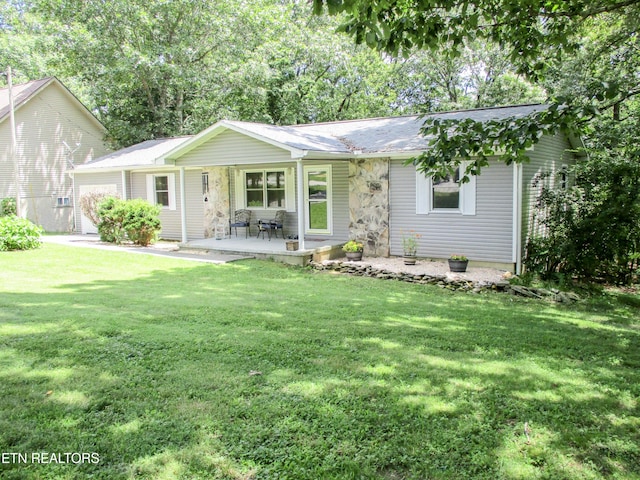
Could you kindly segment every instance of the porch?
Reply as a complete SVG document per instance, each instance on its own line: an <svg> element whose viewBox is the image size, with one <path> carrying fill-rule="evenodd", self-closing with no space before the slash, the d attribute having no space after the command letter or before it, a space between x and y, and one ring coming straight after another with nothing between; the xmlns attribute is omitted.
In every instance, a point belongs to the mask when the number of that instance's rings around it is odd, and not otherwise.
<svg viewBox="0 0 640 480"><path fill-rule="evenodd" d="M259 237L252 237L246 238L242 235L236 236L231 235L220 239L210 238L189 241L180 245L180 251L197 251L209 253L220 253L250 256L260 259L271 259L278 262L296 265L305 266L312 260L318 262L325 260L343 257L344 253L341 248L347 240L341 239L323 240L306 237L304 241L304 250L287 250L287 244L290 240L272 237L271 239Z"/></svg>

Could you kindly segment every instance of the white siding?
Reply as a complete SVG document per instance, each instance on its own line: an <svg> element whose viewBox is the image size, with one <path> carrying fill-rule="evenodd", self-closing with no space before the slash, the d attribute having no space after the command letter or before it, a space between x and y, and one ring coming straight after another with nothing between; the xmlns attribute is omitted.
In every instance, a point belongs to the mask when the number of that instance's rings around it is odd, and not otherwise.
<svg viewBox="0 0 640 480"><path fill-rule="evenodd" d="M392 255L402 255L402 231L412 230L421 235L419 242L418 256L433 258L446 258L454 253L463 254L472 260L505 263L512 263L513 199L512 187L513 183L512 168L496 162L484 170L476 180L476 215L464 215L457 213L432 212L427 215L416 214L416 175L414 166L404 166L402 160L393 160L391 164L390 177L390 243Z"/></svg>
<svg viewBox="0 0 640 480"><path fill-rule="evenodd" d="M80 144L73 156L74 163L79 164L109 152L103 144L104 129L94 120L90 118L88 112L59 85L54 81L17 109L15 114L21 182L21 196L27 218L41 225L48 231L69 231L73 226L72 207L62 208L56 207L56 197L72 197L72 183L68 174L67 152L63 140L73 149ZM10 138L10 123L7 117L0 125L0 197L15 196L13 161L9 158Z"/></svg>

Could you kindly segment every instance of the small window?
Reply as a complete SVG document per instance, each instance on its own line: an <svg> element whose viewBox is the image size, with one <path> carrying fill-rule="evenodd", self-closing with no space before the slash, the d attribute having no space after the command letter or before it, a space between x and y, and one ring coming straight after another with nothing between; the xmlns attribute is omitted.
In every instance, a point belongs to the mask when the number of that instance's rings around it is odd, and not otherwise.
<svg viewBox="0 0 640 480"><path fill-rule="evenodd" d="M70 197L57 197L56 202L56 206L59 207L66 207L71 205Z"/></svg>
<svg viewBox="0 0 640 480"><path fill-rule="evenodd" d="M434 210L443 209L459 209L460 205L460 194L459 169L457 169L454 176L448 175L446 177L439 179L433 179L432 184L432 207Z"/></svg>
<svg viewBox="0 0 640 480"><path fill-rule="evenodd" d="M169 198L169 185L168 176L155 176L155 196L156 204L167 207L170 205Z"/></svg>
<svg viewBox="0 0 640 480"><path fill-rule="evenodd" d="M203 173L202 176L202 194L206 196L209 192L209 174L207 173Z"/></svg>
<svg viewBox="0 0 640 480"><path fill-rule="evenodd" d="M560 189L565 190L567 190L568 186L568 166L563 164L560 173Z"/></svg>

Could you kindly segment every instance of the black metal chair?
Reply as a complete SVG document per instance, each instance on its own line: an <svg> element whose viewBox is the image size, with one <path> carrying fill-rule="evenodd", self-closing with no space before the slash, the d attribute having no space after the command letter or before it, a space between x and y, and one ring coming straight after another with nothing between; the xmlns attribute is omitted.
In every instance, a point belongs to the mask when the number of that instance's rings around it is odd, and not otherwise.
<svg viewBox="0 0 640 480"><path fill-rule="evenodd" d="M274 219L266 220L258 220L258 238L262 232L264 240L264 233L267 232L269 240L271 239L271 232L273 231L277 239L277 232L279 229L284 240L284 233L283 231L286 214L286 210L278 210L275 214Z"/></svg>
<svg viewBox="0 0 640 480"><path fill-rule="evenodd" d="M251 210L245 209L235 210L233 222L230 222L230 229L234 227L236 236L237 238L237 227L245 228L245 237L248 238L252 213Z"/></svg>

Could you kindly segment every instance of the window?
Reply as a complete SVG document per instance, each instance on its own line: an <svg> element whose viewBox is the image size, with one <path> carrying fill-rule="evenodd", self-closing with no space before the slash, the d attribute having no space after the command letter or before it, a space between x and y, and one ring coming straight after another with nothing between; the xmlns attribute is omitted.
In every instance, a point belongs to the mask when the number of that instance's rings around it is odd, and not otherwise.
<svg viewBox="0 0 640 480"><path fill-rule="evenodd" d="M274 170L272 171L249 171L245 172L245 184L246 206L250 208L284 208L286 205L286 191L285 172Z"/></svg>
<svg viewBox="0 0 640 480"><path fill-rule="evenodd" d="M568 166L566 165L562 165L560 172L560 189L565 190L569 189L568 188Z"/></svg>
<svg viewBox="0 0 640 480"><path fill-rule="evenodd" d="M439 214L449 214L476 215L476 176L470 175L467 183L459 182L460 172L466 168L466 162L462 162L459 168L453 177L449 176L443 179L427 178L424 174L417 170L415 171L416 187L416 214L420 215Z"/></svg>
<svg viewBox="0 0 640 480"><path fill-rule="evenodd" d="M176 206L175 179L175 174L171 173L167 174L147 174L147 199L150 203L161 206L166 209L175 210Z"/></svg>
<svg viewBox="0 0 640 480"><path fill-rule="evenodd" d="M202 176L202 194L206 196L209 192L209 174L207 173L203 173Z"/></svg>
<svg viewBox="0 0 640 480"><path fill-rule="evenodd" d="M459 209L460 203L460 194L459 169L457 169L453 178L449 174L444 178L438 180L434 179L432 181L432 209L436 210L441 209Z"/></svg>
<svg viewBox="0 0 640 480"><path fill-rule="evenodd" d="M167 176L155 176L155 203L162 206L169 207L169 184Z"/></svg>
<svg viewBox="0 0 640 480"><path fill-rule="evenodd" d="M71 204L70 197L57 197L56 202L56 206L59 207L64 207L71 206Z"/></svg>

